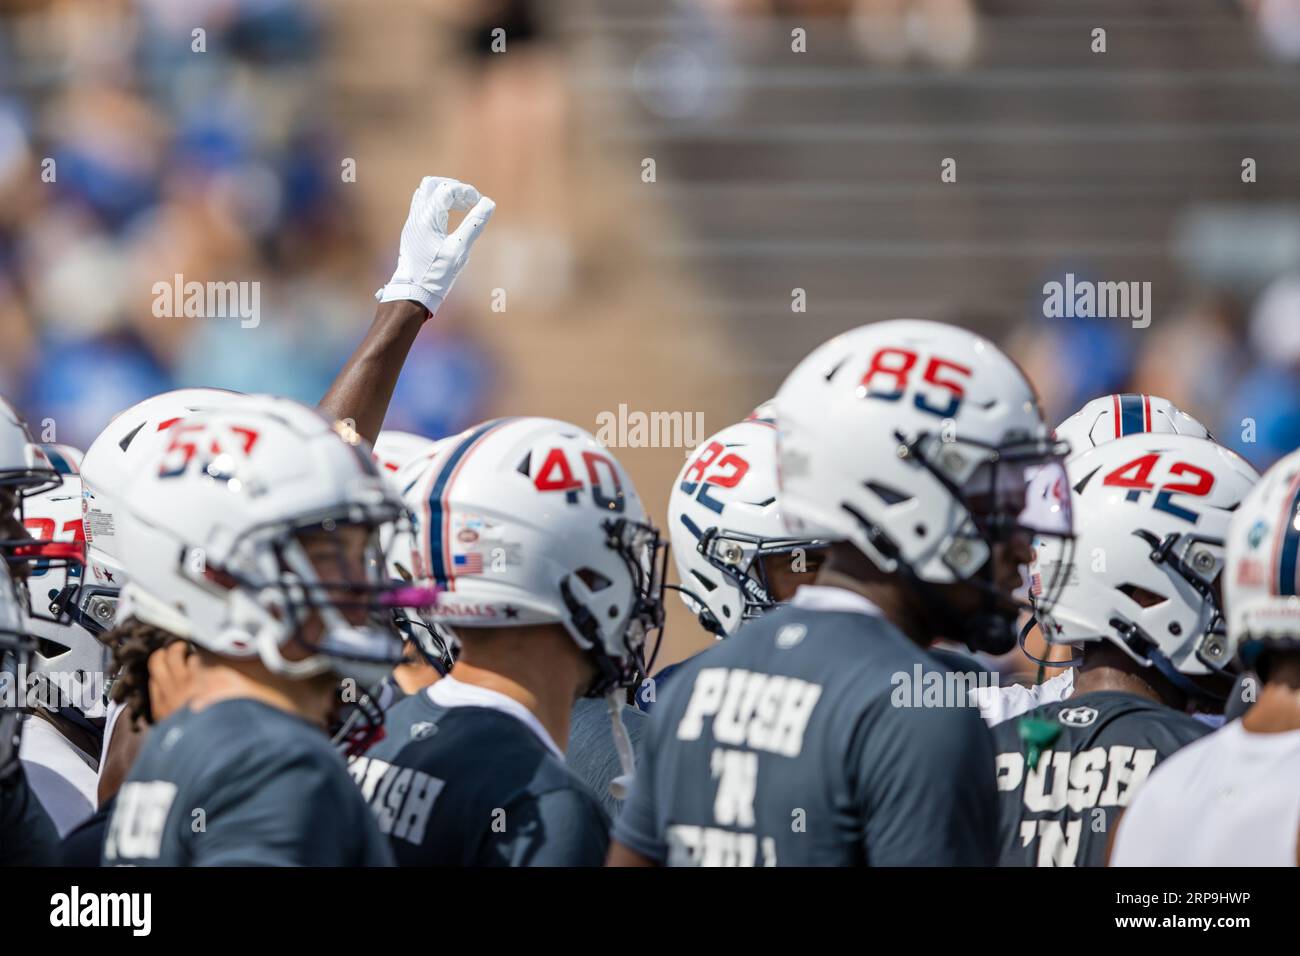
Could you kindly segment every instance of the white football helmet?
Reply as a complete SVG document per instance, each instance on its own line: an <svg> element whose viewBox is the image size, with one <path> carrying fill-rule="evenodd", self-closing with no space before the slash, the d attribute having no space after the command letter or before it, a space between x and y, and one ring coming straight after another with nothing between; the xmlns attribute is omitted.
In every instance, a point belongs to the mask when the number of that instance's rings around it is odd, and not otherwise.
<svg viewBox="0 0 1300 956"><path fill-rule="evenodd" d="M614 457L587 431L559 420L526 417L493 420L459 434L424 464L423 472L404 496L414 520L417 578L441 589L437 605L421 613L429 623L460 629L561 623L596 666L597 676L588 692L592 697L633 683L645 673L644 648L649 630L661 629L663 568L658 532L649 521L631 479Z"/></svg>
<svg viewBox="0 0 1300 956"><path fill-rule="evenodd" d="M59 486L61 478L41 447L34 442L24 420L8 402L0 397L0 556L14 571L14 577L21 579L31 565L40 559L40 541L34 541L22 529L25 505L31 497Z"/></svg>
<svg viewBox="0 0 1300 956"><path fill-rule="evenodd" d="M1246 669L1261 670L1261 654L1269 649L1300 650L1300 451L1289 454L1269 468L1232 517L1227 544L1227 571L1224 589L1227 608L1229 645Z"/></svg>
<svg viewBox="0 0 1300 956"><path fill-rule="evenodd" d="M61 597L59 611L95 634L112 626L119 591L129 578L128 567L119 543L117 515L132 475L163 440L171 426L200 410L230 406L247 397L240 393L216 388L189 388L170 391L148 398L118 414L88 448L81 463L83 532L85 537L85 568L79 587Z"/></svg>
<svg viewBox="0 0 1300 956"><path fill-rule="evenodd" d="M1208 439L1174 434L1138 434L1109 441L1071 459L1068 468L1073 493L1075 548L1063 560L1060 542L1040 541L1031 570L1031 595L1042 576L1062 576L1065 582L1042 631L1049 644L1080 644L1103 640L1112 642L1140 665L1154 668L1185 692L1197 696L1214 696L1208 688L1192 684L1187 678L1221 674L1231 660L1219 595L1219 577L1224 565L1225 541L1231 516L1258 479L1258 473L1239 456Z"/></svg>
<svg viewBox="0 0 1300 956"><path fill-rule="evenodd" d="M720 637L733 633L746 620L758 616L778 603L770 592L763 560L767 556L822 549L826 542L789 536L781 516L777 498L776 426L765 404L744 421L730 426L702 442L674 481L668 504L669 531L680 583L676 589L705 629Z"/></svg>
<svg viewBox="0 0 1300 956"><path fill-rule="evenodd" d="M991 342L954 326L919 320L893 320L860 327L824 343L801 362L787 378L776 397L781 507L790 533L801 537L850 542L884 572L903 574L921 585L970 582L986 593L985 612L945 621L945 636L996 654L1015 647L1015 604L992 583L992 545L1017 533L1068 536L1071 528L1068 490L1059 446L1044 423L1034 390L1014 362ZM1050 586L1041 600L1045 608L1053 594ZM1046 493L1029 493L1031 483ZM931 602L942 614L945 603Z"/></svg>
<svg viewBox="0 0 1300 956"><path fill-rule="evenodd" d="M330 671L371 684L400 659L400 646L383 617L396 605L432 603L432 596L388 581L377 534L383 524L403 518L402 504L377 471L366 443L349 444L320 413L289 399L249 395L231 406L192 414L168 430L168 441L154 444L127 485L116 514L117 536L131 574L118 611L119 620L132 616L229 658L259 658L270 671L298 680ZM298 537L305 532L335 532L346 526L359 526L369 534L364 570L352 575L340 544L337 576L322 577ZM351 624L342 612L362 608L379 624ZM302 632L316 618L322 625L321 637L309 641Z"/></svg>
<svg viewBox="0 0 1300 956"><path fill-rule="evenodd" d="M1164 398L1148 394L1127 393L1106 395L1092 400L1056 427L1055 432L1057 439L1068 443L1070 457L1081 454L1101 443L1125 436L1146 433L1186 435L1213 440L1205 426Z"/></svg>
<svg viewBox="0 0 1300 956"><path fill-rule="evenodd" d="M394 476L406 465L418 458L426 457L433 453L439 442L413 433L396 430L384 430L379 433L373 447L373 454L381 473Z"/></svg>
<svg viewBox="0 0 1300 956"><path fill-rule="evenodd" d="M93 632L61 613L62 599L79 588L83 572L84 539L81 516L82 487L77 465L83 454L68 446L43 445L47 457L62 477L61 485L27 499L23 524L39 543L41 558L32 565L26 582L32 605L25 614L25 628L39 640L32 662L31 672L44 675L54 687L69 694L67 705L91 719L105 716L104 682L111 663L111 651Z"/></svg>

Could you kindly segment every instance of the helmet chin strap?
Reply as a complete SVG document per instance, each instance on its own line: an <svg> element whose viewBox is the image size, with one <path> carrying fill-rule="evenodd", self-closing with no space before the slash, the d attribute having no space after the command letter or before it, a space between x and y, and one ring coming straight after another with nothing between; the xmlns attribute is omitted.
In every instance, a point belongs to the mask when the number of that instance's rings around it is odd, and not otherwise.
<svg viewBox="0 0 1300 956"><path fill-rule="evenodd" d="M619 691L616 687L605 695L606 705L611 721L611 729L622 772L619 776L613 779L610 784L610 793L615 799L626 800L635 774L635 766L633 748L621 715L622 707Z"/></svg>
<svg viewBox="0 0 1300 956"><path fill-rule="evenodd" d="M1223 694L1201 686L1192 681L1187 675L1181 673L1137 624L1113 617L1109 623L1127 646L1136 654L1147 659L1155 670L1177 689L1192 699L1212 702L1221 704L1226 701L1230 693L1226 688ZM1145 649L1140 650L1132 645L1139 641L1147 645Z"/></svg>

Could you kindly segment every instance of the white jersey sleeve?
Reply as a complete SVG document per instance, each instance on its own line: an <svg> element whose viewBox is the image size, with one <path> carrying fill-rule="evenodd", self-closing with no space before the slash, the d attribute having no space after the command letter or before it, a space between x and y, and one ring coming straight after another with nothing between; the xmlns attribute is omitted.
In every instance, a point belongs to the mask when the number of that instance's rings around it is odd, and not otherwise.
<svg viewBox="0 0 1300 956"><path fill-rule="evenodd" d="M1251 733L1237 720L1179 751L1155 769L1121 817L1110 861L1110 866L1171 866L1194 867L1247 866L1291 867L1297 865L1297 843L1300 838L1300 730L1274 733Z"/></svg>
<svg viewBox="0 0 1300 956"><path fill-rule="evenodd" d="M975 691L982 718L991 726L1031 710L1041 705L1066 699L1073 692L1073 669L1067 669L1062 673L1040 684L1031 686L1016 685L987 687L980 687Z"/></svg>

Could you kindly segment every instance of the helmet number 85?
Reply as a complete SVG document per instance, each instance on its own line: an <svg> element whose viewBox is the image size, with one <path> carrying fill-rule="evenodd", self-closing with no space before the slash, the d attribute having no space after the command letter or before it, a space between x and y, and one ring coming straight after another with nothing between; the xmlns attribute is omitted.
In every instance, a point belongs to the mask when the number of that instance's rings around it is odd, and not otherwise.
<svg viewBox="0 0 1300 956"><path fill-rule="evenodd" d="M887 347L877 351L858 386L864 396L890 402L898 401L908 388L910 378L919 358L918 353L902 348ZM933 404L919 389L913 397L913 405L919 410L940 418L952 418L957 414L964 396L964 384L952 376L968 378L972 373L970 368L948 360L932 356L927 361L921 379L923 383L943 389L949 393L946 405Z"/></svg>

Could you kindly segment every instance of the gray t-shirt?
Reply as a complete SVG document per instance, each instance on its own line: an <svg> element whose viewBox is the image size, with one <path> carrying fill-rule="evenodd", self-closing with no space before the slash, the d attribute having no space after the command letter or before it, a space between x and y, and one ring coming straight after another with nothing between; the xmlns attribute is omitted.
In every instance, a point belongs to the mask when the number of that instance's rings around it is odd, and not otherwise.
<svg viewBox="0 0 1300 956"><path fill-rule="evenodd" d="M883 618L872 615L789 605L748 623L734 636L688 661L659 696L643 745L644 752L630 798L615 826L613 838L647 858L672 865L992 865L996 855L997 809L991 738L975 706L914 706L912 696L895 694L898 682L945 670Z"/></svg>
<svg viewBox="0 0 1300 956"><path fill-rule="evenodd" d="M349 770L390 841L394 857L400 866L600 866L608 847L609 820L588 788L522 721L509 714L483 706L441 707L423 691L400 700L385 715L384 736L363 755L350 761Z"/></svg>
<svg viewBox="0 0 1300 956"><path fill-rule="evenodd" d="M603 699L583 698L575 703L571 719L569 740L566 752L566 764L600 800L602 807L612 820L621 812L623 802L614 798L610 791L610 783L623 773L613 738L613 730L606 703ZM622 721L633 746L634 758L639 761L642 750L641 741L647 725L648 715L632 707L622 706L621 711Z"/></svg>
<svg viewBox="0 0 1300 956"><path fill-rule="evenodd" d="M1104 691L1078 695L1044 705L994 727L1000 808L1000 866L1104 866L1107 841L1120 813L1156 766L1172 753L1213 731L1206 723L1147 698L1127 693Z"/></svg>
<svg viewBox="0 0 1300 956"><path fill-rule="evenodd" d="M391 866L391 855L364 800L349 777L344 762L320 730L294 715L249 698L217 702L197 712L183 708L152 729L118 795L104 843L103 865L187 866L250 865L293 866Z"/></svg>

